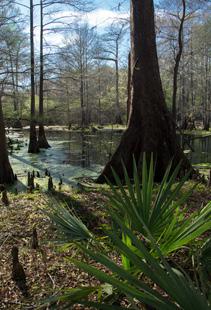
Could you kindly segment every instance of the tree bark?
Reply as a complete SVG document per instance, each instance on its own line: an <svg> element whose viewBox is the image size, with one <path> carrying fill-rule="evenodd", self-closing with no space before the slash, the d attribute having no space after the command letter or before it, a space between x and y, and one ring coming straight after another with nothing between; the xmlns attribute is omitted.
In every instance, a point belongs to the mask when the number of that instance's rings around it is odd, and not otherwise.
<svg viewBox="0 0 211 310"><path fill-rule="evenodd" d="M17 86L15 85L17 85L15 79L15 74L14 69L13 60L10 48L9 50L9 54L10 64L12 76L11 74L12 81L12 85L13 91L12 90L13 96L13 104L15 114L17 111L18 113L18 105L16 93ZM18 115L16 115L14 116L18 118Z"/></svg>
<svg viewBox="0 0 211 310"><path fill-rule="evenodd" d="M84 69L85 73L84 86L84 94L85 98L84 98L86 102L86 107L85 109L86 113L85 124L87 128L90 124L91 120L91 108L89 100L89 87L88 70L88 58L87 51L85 48L85 57L84 55L85 60Z"/></svg>
<svg viewBox="0 0 211 310"><path fill-rule="evenodd" d="M156 160L155 180L160 182L172 157L173 159L172 169L182 160L181 171L192 168L184 155L177 141L175 127L172 116L168 111L165 102L161 81L158 63L156 45L153 0L131 0L131 54L132 76L131 103L131 112L127 129L123 135L119 146L109 162L105 167L101 175L98 177L97 182L101 183L106 181L106 176L110 181L114 182L111 166L123 181L124 177L122 163L123 161L131 179L133 175L133 155L138 163L144 153L149 154L153 153Z"/></svg>
<svg viewBox="0 0 211 310"><path fill-rule="evenodd" d="M101 75L100 66L98 63L98 124L101 125L101 120L102 122L101 115Z"/></svg>
<svg viewBox="0 0 211 310"><path fill-rule="evenodd" d="M178 41L179 47L175 60L174 72L173 77L173 87L172 106L172 112L174 120L176 123L177 113L177 91L178 87L177 83L179 68L181 58L183 50L183 28L185 20L186 12L186 0L182 0L182 4L183 8L182 16L180 20L180 25L178 35Z"/></svg>
<svg viewBox="0 0 211 310"><path fill-rule="evenodd" d="M44 106L43 93L44 71L43 72L44 67L43 48L43 0L40 0L40 78L39 97L39 125L38 144L39 148L44 148L46 149L50 147L45 134L44 124L43 123L44 111L43 104Z"/></svg>
<svg viewBox="0 0 211 310"><path fill-rule="evenodd" d="M209 111L208 107L209 103L209 97L208 93L209 91L209 87L208 68L208 52L206 46L205 49L205 54L204 58L205 68L205 79L204 96L204 103L203 101L204 107L204 112L203 129L209 131L209 125L210 121L209 116Z"/></svg>
<svg viewBox="0 0 211 310"><path fill-rule="evenodd" d="M131 105L131 54L129 51L128 58L128 75L127 92L127 96L128 94L127 101L127 125L130 117Z"/></svg>
<svg viewBox="0 0 211 310"><path fill-rule="evenodd" d="M15 180L12 168L11 167L8 156L7 145L5 130L4 120L3 116L2 101L2 96L0 96L0 184L10 184L14 183Z"/></svg>
<svg viewBox="0 0 211 310"><path fill-rule="evenodd" d="M83 68L81 64L80 80L80 96L81 112L81 127L84 128L86 124L85 105L84 107L84 83Z"/></svg>
<svg viewBox="0 0 211 310"><path fill-rule="evenodd" d="M36 128L35 109L35 73L34 54L34 37L33 8L33 0L30 0L30 39L31 59L31 111L30 128L30 132L29 143L28 152L31 153L38 153L39 151L38 143L37 139Z"/></svg>
<svg viewBox="0 0 211 310"><path fill-rule="evenodd" d="M117 37L116 44L116 53L115 51L116 57L115 63L116 79L116 104L116 108L115 123L121 125L123 123L121 117L120 109L119 96L119 44L119 40Z"/></svg>

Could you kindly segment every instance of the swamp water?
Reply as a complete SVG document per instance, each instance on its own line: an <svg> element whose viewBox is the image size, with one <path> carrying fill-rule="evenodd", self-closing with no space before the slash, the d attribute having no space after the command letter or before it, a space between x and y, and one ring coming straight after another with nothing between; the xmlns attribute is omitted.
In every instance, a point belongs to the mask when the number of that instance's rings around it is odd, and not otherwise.
<svg viewBox="0 0 211 310"><path fill-rule="evenodd" d="M28 132L14 131L9 134L9 137L13 140L19 142L13 144L12 152L10 152L10 159L14 172L23 183L26 183L27 171L39 171L41 176L44 176L45 169L49 170L52 176L56 181L62 178L63 182L67 184L75 185L80 178L87 177L96 178L107 161L109 160L120 140L121 134L112 132L100 132L96 134L78 132L56 131L48 131L46 135L51 148L46 150L42 149L39 154L28 154Z"/></svg>
<svg viewBox="0 0 211 310"><path fill-rule="evenodd" d="M46 167L57 182L61 177L64 183L73 185L77 183L80 178L85 177L90 177L95 178L100 172L115 150L120 140L121 133L109 130L107 131L100 131L95 134L78 132L56 131L47 131L47 138L52 148L45 150L41 150L39 154L28 154L27 152L28 132L24 131L16 132L11 132L9 136L13 141L17 139L18 143L13 145L13 149L10 155L11 163L14 171L18 176L18 178L23 184L26 183L26 176L28 171L39 171L43 177ZM206 138L199 138L189 139L188 144L185 144L185 149L191 148L193 151L186 153L194 165L195 164L204 167L206 163L210 164L211 169L211 136Z"/></svg>

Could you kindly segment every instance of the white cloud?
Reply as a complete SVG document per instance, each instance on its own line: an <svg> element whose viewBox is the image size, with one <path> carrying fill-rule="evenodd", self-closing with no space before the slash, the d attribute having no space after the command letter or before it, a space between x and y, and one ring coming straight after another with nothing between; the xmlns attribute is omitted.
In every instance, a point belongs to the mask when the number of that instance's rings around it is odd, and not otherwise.
<svg viewBox="0 0 211 310"><path fill-rule="evenodd" d="M96 26L102 28L109 25L110 24L114 21L118 19L128 19L129 17L129 13L122 13L108 10L104 9L98 9L98 10L87 13L83 18L85 20L91 25L89 26Z"/></svg>
<svg viewBox="0 0 211 310"><path fill-rule="evenodd" d="M87 22L90 26L90 27L94 27L96 26L100 28L103 28L107 26L117 19L128 19L130 14L126 12L122 13L109 10L105 9L98 9L87 13L81 12L75 12L71 11L61 12L54 14L53 18L57 18L55 19L61 18L65 22L70 22L70 19L79 19L79 20Z"/></svg>
<svg viewBox="0 0 211 310"><path fill-rule="evenodd" d="M101 33L105 27L109 26L113 22L118 19L128 19L129 17L129 13L125 12L121 12L113 11L105 9L98 9L87 13L81 12L66 11L60 12L59 12L51 16L51 20L56 20L64 23L68 23L71 24L74 20L78 21L87 22L90 26L91 27L97 27L97 28ZM63 37L62 33L54 33L52 32L45 35L45 40L51 45L55 45L59 46L63 45ZM37 48L39 45L39 34L40 30L39 26L35 28L34 32L35 36L35 44ZM58 23L58 26L62 25Z"/></svg>

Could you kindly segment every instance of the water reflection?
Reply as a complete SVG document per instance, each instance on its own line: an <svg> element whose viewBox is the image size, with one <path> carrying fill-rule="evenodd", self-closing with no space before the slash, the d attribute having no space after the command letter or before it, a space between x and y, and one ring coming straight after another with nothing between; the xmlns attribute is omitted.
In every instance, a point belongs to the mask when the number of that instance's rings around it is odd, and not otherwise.
<svg viewBox="0 0 211 310"><path fill-rule="evenodd" d="M192 143L194 150L194 152L189 153L189 157L192 163L211 163L211 137L204 137L206 138L202 138L192 139Z"/></svg>
<svg viewBox="0 0 211 310"><path fill-rule="evenodd" d="M118 145L121 137L121 133L112 131L92 133L82 132L70 132L68 131L58 132L48 131L47 136L52 148L47 150L42 150L38 155L34 154L28 154L26 143L28 139L28 133L17 133L16 136L24 142L20 150L14 151L14 156L11 157L12 163L15 167L17 173L21 173L23 169L27 170L31 169L30 165L39 166L41 170L47 168L55 175L59 176L64 175L68 178L72 178L80 176L84 174L89 175L99 173L105 164L110 158ZM192 163L211 163L211 137L196 139L186 136L186 138L180 138L180 143L184 146L185 150L189 150L187 155Z"/></svg>
<svg viewBox="0 0 211 310"><path fill-rule="evenodd" d="M106 162L110 159L112 155L119 143L121 137L121 133L111 132L101 132L93 134L82 133L69 133L69 140L67 143L69 151L66 158L66 163L74 165L79 165L84 168L93 166L91 164L96 164L104 166ZM192 163L211 163L211 137L199 138L194 138L191 136L180 137L181 146L182 145ZM66 148L65 144L63 148Z"/></svg>

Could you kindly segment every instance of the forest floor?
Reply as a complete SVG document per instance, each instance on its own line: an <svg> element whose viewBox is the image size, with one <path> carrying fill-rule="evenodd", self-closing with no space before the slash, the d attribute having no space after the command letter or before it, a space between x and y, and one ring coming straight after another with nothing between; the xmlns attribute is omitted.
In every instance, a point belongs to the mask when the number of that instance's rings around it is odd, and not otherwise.
<svg viewBox="0 0 211 310"><path fill-rule="evenodd" d="M103 209L106 200L103 194L99 191L87 192L79 192L75 191L55 192L54 195L37 191L33 193L21 193L17 195L13 193L8 193L9 201L9 207L0 202L0 297L0 309L37 309L39 302L47 297L56 294L64 288L82 286L89 284L95 284L98 282L85 273L80 271L65 260L66 253L60 251L58 245L54 242L57 237L57 231L47 216L43 211L52 203L64 202L72 207L90 229L95 231L101 225L106 222L105 213ZM14 245L18 246L20 255L20 261L25 270L26 274L30 297L25 299L11 278L12 263L11 254L11 250ZM36 227L38 233L39 247L36 251L31 248L31 244L33 227ZM68 256L74 253L68 252ZM78 307L74 309L83 309Z"/></svg>
<svg viewBox="0 0 211 310"><path fill-rule="evenodd" d="M33 193L22 193L16 194L8 192L9 204L7 207L0 201L0 298L0 309L37 309L40 301L58 293L64 288L90 285L94 285L98 283L95 279L82 272L65 260L65 256L75 254L70 251L64 253L55 242L58 236L55 228L47 216L43 211L52 203L64 202L73 208L90 230L99 231L100 227L108 222L104 207L109 202L104 194L108 191L108 187L90 187L87 189L58 191L51 194L46 192L36 191ZM25 269L30 297L24 298L11 278L11 250L14 245L19 246L20 257L20 261ZM199 209L211 199L210 189L203 185L199 184L190 198L188 204L190 212L195 209ZM36 251L31 248L31 239L33 227L36 227L38 233L39 247ZM184 190L189 189L193 182L187 182ZM83 307L77 306L73 309L86 309ZM59 309L58 305L55 309Z"/></svg>

